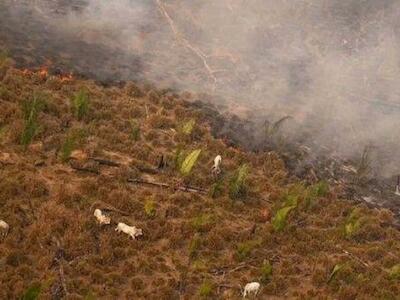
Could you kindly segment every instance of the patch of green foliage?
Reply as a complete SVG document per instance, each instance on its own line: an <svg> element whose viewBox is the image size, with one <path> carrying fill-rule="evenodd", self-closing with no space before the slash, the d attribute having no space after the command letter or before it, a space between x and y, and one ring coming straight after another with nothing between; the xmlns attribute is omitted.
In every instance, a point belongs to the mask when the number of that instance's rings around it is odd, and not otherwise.
<svg viewBox="0 0 400 300"><path fill-rule="evenodd" d="M247 164L242 164L237 170L234 175L231 179L229 185L229 195L231 199L237 199L246 195L247 191L247 179L249 172L249 168Z"/></svg>
<svg viewBox="0 0 400 300"><path fill-rule="evenodd" d="M198 159L201 152L201 149L198 149L193 151L188 155L186 157L182 163L180 169L180 173L183 175L181 176L185 176L189 175L192 169L196 163Z"/></svg>
<svg viewBox="0 0 400 300"><path fill-rule="evenodd" d="M200 214L192 219L190 224L193 229L199 232L203 231L213 223L213 216L209 214Z"/></svg>
<svg viewBox="0 0 400 300"><path fill-rule="evenodd" d="M330 274L328 278L327 282L330 283L338 272L346 265L344 264L336 264Z"/></svg>
<svg viewBox="0 0 400 300"><path fill-rule="evenodd" d="M264 260L260 270L261 276L261 282L265 283L269 281L272 275L273 269L273 268L270 262L266 260Z"/></svg>
<svg viewBox="0 0 400 300"><path fill-rule="evenodd" d="M38 117L39 114L43 109L46 105L46 103L42 95L34 93L32 100L28 101L24 101L22 105L22 109L24 118L24 124L23 131L21 137L21 143L26 150L35 137L39 130Z"/></svg>
<svg viewBox="0 0 400 300"><path fill-rule="evenodd" d="M389 271L389 278L393 280L400 280L400 264L397 264L393 266Z"/></svg>
<svg viewBox="0 0 400 300"><path fill-rule="evenodd" d="M190 119L190 120L184 123L180 128L180 132L184 135L191 135L195 126L196 122L194 119Z"/></svg>
<svg viewBox="0 0 400 300"><path fill-rule="evenodd" d="M144 207L145 213L147 217L152 218L156 215L156 213L155 202L151 199L147 199L145 202Z"/></svg>
<svg viewBox="0 0 400 300"><path fill-rule="evenodd" d="M83 118L87 113L89 109L89 96L88 92L84 89L80 89L74 96L72 100L72 104L74 113L76 117L78 120L82 120Z"/></svg>
<svg viewBox="0 0 400 300"><path fill-rule="evenodd" d="M284 200L284 206L286 207L290 206L297 207L298 203L298 198L300 197L296 194L291 193L287 195L286 196Z"/></svg>
<svg viewBox="0 0 400 300"><path fill-rule="evenodd" d="M181 166L184 159L184 154L182 149L181 146L178 146L174 153L174 165L177 170L179 170Z"/></svg>
<svg viewBox="0 0 400 300"><path fill-rule="evenodd" d="M84 298L84 300L96 300L96 298L92 292L90 291L89 291Z"/></svg>
<svg viewBox="0 0 400 300"><path fill-rule="evenodd" d="M329 191L329 184L325 181L322 180L317 183L313 185L312 185L310 190L315 197L326 197Z"/></svg>
<svg viewBox="0 0 400 300"><path fill-rule="evenodd" d="M64 162L68 161L72 152L82 140L85 134L84 130L78 129L80 130L70 130L64 142L61 147L60 152L60 158L62 162Z"/></svg>
<svg viewBox="0 0 400 300"><path fill-rule="evenodd" d="M140 127L138 123L134 120L132 119L130 120L131 130L130 136L134 141L138 141L140 137Z"/></svg>
<svg viewBox="0 0 400 300"><path fill-rule="evenodd" d="M212 282L208 281L210 280L204 280L199 289L199 296L202 298L208 298L212 296L213 286Z"/></svg>
<svg viewBox="0 0 400 300"><path fill-rule="evenodd" d="M306 209L310 207L315 200L320 197L325 197L328 195L329 191L329 184L325 181L321 181L317 183L308 187L305 192L304 198L305 204Z"/></svg>
<svg viewBox="0 0 400 300"><path fill-rule="evenodd" d="M355 208L348 217L344 226L344 234L346 239L349 239L355 235L353 234L356 234L360 228L362 224L361 222L362 220L359 215L359 210L356 208Z"/></svg>
<svg viewBox="0 0 400 300"><path fill-rule="evenodd" d="M287 206L278 210L274 217L273 216L272 223L273 229L278 232L283 230L286 226L287 220L287 218L290 212L291 211L297 207L295 206Z"/></svg>
<svg viewBox="0 0 400 300"><path fill-rule="evenodd" d="M255 248L260 245L261 240L249 240L251 241L242 242L237 244L236 255L236 256L239 261L243 261L245 259L250 255L254 248Z"/></svg>
<svg viewBox="0 0 400 300"><path fill-rule="evenodd" d="M201 245L201 241L200 237L198 233L196 233L190 241L189 246L189 256L192 260L195 256L196 257L198 250L199 249Z"/></svg>
<svg viewBox="0 0 400 300"><path fill-rule="evenodd" d="M222 195L223 189L223 178L220 178L214 183L212 185L209 192L210 197L214 199Z"/></svg>
<svg viewBox="0 0 400 300"><path fill-rule="evenodd" d="M34 300L38 299L39 296L41 292L41 285L39 284L34 284L26 290L26 291L21 298L21 300Z"/></svg>

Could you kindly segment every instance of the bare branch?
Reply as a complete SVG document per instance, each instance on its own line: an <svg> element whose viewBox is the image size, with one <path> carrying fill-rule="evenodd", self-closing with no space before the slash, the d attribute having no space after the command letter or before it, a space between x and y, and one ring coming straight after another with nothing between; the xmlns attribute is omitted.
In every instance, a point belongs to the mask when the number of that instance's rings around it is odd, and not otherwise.
<svg viewBox="0 0 400 300"><path fill-rule="evenodd" d="M214 90L217 83L217 79L214 74L217 71L215 71L211 68L206 60L207 56L203 51L198 48L191 45L187 39L183 37L183 36L179 31L176 26L175 23L166 10L165 6L164 5L161 0L156 0L158 6L161 13L163 14L167 21L177 41L181 43L181 44L192 52L198 57L200 58L209 76L213 82L213 84Z"/></svg>

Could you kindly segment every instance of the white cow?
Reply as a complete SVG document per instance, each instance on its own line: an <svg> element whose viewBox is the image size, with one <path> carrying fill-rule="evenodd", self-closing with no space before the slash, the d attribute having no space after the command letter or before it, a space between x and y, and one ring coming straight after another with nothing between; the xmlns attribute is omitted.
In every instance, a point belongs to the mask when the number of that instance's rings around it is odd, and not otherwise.
<svg viewBox="0 0 400 300"><path fill-rule="evenodd" d="M221 155L217 155L214 160L214 165L212 167L212 174L215 175L221 174L220 173L221 171L220 167L222 160L222 159Z"/></svg>
<svg viewBox="0 0 400 300"><path fill-rule="evenodd" d="M245 285L243 293L243 298L246 298L248 294L254 294L256 297L258 293L260 288L260 283L256 282L252 282Z"/></svg>
<svg viewBox="0 0 400 300"><path fill-rule="evenodd" d="M9 231L9 226L5 221L1 220L0 221L0 236L6 237Z"/></svg>
<svg viewBox="0 0 400 300"><path fill-rule="evenodd" d="M110 224L111 220L109 216L104 215L100 209L95 209L94 214L94 215L96 218L99 224L108 224L106 225Z"/></svg>
<svg viewBox="0 0 400 300"><path fill-rule="evenodd" d="M116 226L115 231L119 232L123 232L128 235L131 236L135 241L136 237L143 235L142 230L142 229L137 228L134 226L130 226L124 223L118 223L117 228Z"/></svg>

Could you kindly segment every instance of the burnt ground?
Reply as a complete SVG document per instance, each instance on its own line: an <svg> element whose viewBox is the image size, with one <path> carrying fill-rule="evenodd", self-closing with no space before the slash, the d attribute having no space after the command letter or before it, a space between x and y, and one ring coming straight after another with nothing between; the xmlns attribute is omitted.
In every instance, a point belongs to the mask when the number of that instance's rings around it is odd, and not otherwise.
<svg viewBox="0 0 400 300"><path fill-rule="evenodd" d="M199 106L196 95L176 93L130 82L122 86L101 86L92 81L67 78L13 68L7 58L2 57L0 73L0 218L10 224L10 230L0 243L0 298L13 299L36 292L44 299L114 299L240 299L240 287L254 279L262 283L261 298L369 299L374 298L396 299L400 293L398 281L398 265L400 257L400 233L394 225L395 217L388 209L372 207L346 199L345 184L338 184L322 173L296 174L289 163L295 159L274 150L275 139L270 141L266 151L248 151L245 147L253 140L247 131L252 125L235 117L222 117L213 110ZM144 236L134 241L124 234L116 234L114 228L117 222L123 222L143 229ZM182 176L179 161L194 149L202 149L201 154L188 176ZM81 90L88 94L88 107L79 118L73 100ZM100 208L112 218L112 225L99 226L93 215L94 208ZM222 173L218 179L209 174L213 159L218 154L222 155ZM234 193L240 166L249 166L248 173L241 172L243 180L238 193ZM28 131L34 119L35 130L29 143L21 144ZM35 99L39 104L32 120L26 112ZM287 217L282 217L282 208L292 208ZM167 163L160 164L161 155Z"/></svg>
<svg viewBox="0 0 400 300"><path fill-rule="evenodd" d="M365 202L372 207L381 207L389 209L395 214L398 223L400 219L400 196L395 194L397 177L385 177L373 172L371 165L365 173L360 174L360 158L344 159L334 155L330 149L326 148L322 150L320 145L310 144L309 139L299 137L298 140L288 139L284 136L284 132L278 132L276 136L267 137L265 133L264 119L260 116L253 116L249 119L243 119L230 113L222 114L210 103L215 102L205 96L201 97L205 102L199 101L191 102L188 106L200 109L211 126L211 132L215 137L224 139L227 144L257 153L275 151L279 153L289 173L298 180L305 180L309 185L320 180L326 180L341 188L341 196L354 202ZM303 129L305 136L307 133L307 129ZM366 163L371 164L371 160Z"/></svg>

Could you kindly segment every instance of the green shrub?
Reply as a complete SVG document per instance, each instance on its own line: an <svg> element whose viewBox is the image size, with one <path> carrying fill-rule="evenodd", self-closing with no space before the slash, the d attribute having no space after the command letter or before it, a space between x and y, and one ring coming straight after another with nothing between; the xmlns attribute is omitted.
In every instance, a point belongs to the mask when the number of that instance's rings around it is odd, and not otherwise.
<svg viewBox="0 0 400 300"><path fill-rule="evenodd" d="M177 170L180 170L182 163L184 159L184 154L182 149L181 146L178 146L174 153L174 165Z"/></svg>
<svg viewBox="0 0 400 300"><path fill-rule="evenodd" d="M80 130L70 130L64 142L61 147L60 154L60 158L62 162L64 162L68 161L72 152L78 145L81 142L85 135L85 133L83 130L79 129Z"/></svg>
<svg viewBox="0 0 400 300"><path fill-rule="evenodd" d="M261 282L265 283L269 281L272 275L273 268L269 261L265 260L264 260L263 264L262 264L260 272L261 274Z"/></svg>
<svg viewBox="0 0 400 300"><path fill-rule="evenodd" d="M212 185L209 192L210 197L214 199L222 195L223 189L223 178L221 178L214 183Z"/></svg>
<svg viewBox="0 0 400 300"><path fill-rule="evenodd" d="M205 280L201 285L199 289L199 296L202 298L207 298L211 297L213 289L213 285L211 281Z"/></svg>
<svg viewBox="0 0 400 300"><path fill-rule="evenodd" d="M237 259L240 261L244 260L245 259L250 255L254 248L260 245L260 241L258 240L252 240L250 241L242 242L237 244L236 255Z"/></svg>
<svg viewBox="0 0 400 300"><path fill-rule="evenodd" d="M181 134L188 136L192 133L196 123L197 122L193 119L190 120L186 122L181 126L179 130Z"/></svg>
<svg viewBox="0 0 400 300"><path fill-rule="evenodd" d="M38 133L39 129L38 121L37 121L39 113L45 107L46 103L43 97L38 94L34 94L32 101L27 101L23 102L22 107L23 114L24 118L24 124L23 131L21 137L21 143L26 151L26 149L33 140L36 134Z"/></svg>
<svg viewBox="0 0 400 300"><path fill-rule="evenodd" d="M346 264L336 264L330 274L327 281L328 283L332 281L332 280L335 276L345 265Z"/></svg>
<svg viewBox="0 0 400 300"><path fill-rule="evenodd" d="M145 202L144 207L145 213L147 217L153 218L156 214L155 202L151 199L147 199Z"/></svg>
<svg viewBox="0 0 400 300"><path fill-rule="evenodd" d="M131 128L131 132L130 137L131 135L132 140L137 141L139 140L140 136L140 127L138 123L135 120L131 119L130 122Z"/></svg>
<svg viewBox="0 0 400 300"><path fill-rule="evenodd" d="M83 89L80 89L74 96L72 100L72 102L74 113L77 119L80 120L87 114L89 107L89 96L87 91Z"/></svg>
<svg viewBox="0 0 400 300"><path fill-rule="evenodd" d="M327 195L329 191L329 184L325 181L321 181L311 186L311 190L312 192L315 197L323 197L327 196Z"/></svg>
<svg viewBox="0 0 400 300"><path fill-rule="evenodd" d="M393 266L389 271L389 278L393 280L400 280L400 264L397 264Z"/></svg>
<svg viewBox="0 0 400 300"><path fill-rule="evenodd" d="M84 298L84 300L96 300L96 298L92 292L93 291L89 291Z"/></svg>
<svg viewBox="0 0 400 300"><path fill-rule="evenodd" d="M359 209L355 208L348 217L344 226L344 234L346 239L350 239L352 237L358 232L361 227L362 223L362 220L359 215L360 214Z"/></svg>
<svg viewBox="0 0 400 300"><path fill-rule="evenodd" d="M296 207L297 207L298 203L298 200L299 196L294 194L290 194L286 195L286 196L284 200L284 206L287 207L291 206Z"/></svg>
<svg viewBox="0 0 400 300"><path fill-rule="evenodd" d="M180 169L182 176L186 176L189 175L192 169L196 163L201 152L200 148L196 150L192 151L185 159L182 163Z"/></svg>
<svg viewBox="0 0 400 300"><path fill-rule="evenodd" d="M249 168L247 164L242 164L237 170L231 180L229 186L229 195L231 199L235 199L239 198L243 196L247 193L247 179L249 172Z"/></svg>
<svg viewBox="0 0 400 300"><path fill-rule="evenodd" d="M62 162L66 162L70 157L71 154L75 147L75 142L76 144L75 137L72 135L68 135L63 144L61 148L61 150L60 157Z"/></svg>
<svg viewBox="0 0 400 300"><path fill-rule="evenodd" d="M189 254L189 256L192 260L192 258L196 257L198 251L201 245L201 241L200 237L198 233L196 233L190 241L189 246L189 250L188 248Z"/></svg>
<svg viewBox="0 0 400 300"><path fill-rule="evenodd" d="M287 218L291 210L292 210L297 207L295 206L289 206L279 209L275 215L272 220L272 223L274 230L278 232L283 230L285 228L287 220Z"/></svg>
<svg viewBox="0 0 400 300"><path fill-rule="evenodd" d="M197 231L199 232L203 231L207 228L213 223L213 219L212 215L206 214L201 214L197 216L193 218L192 217L191 224L192 228Z"/></svg>
<svg viewBox="0 0 400 300"><path fill-rule="evenodd" d="M39 296L41 291L41 285L39 284L34 284L26 290L26 291L21 298L21 300L34 300L38 299Z"/></svg>

